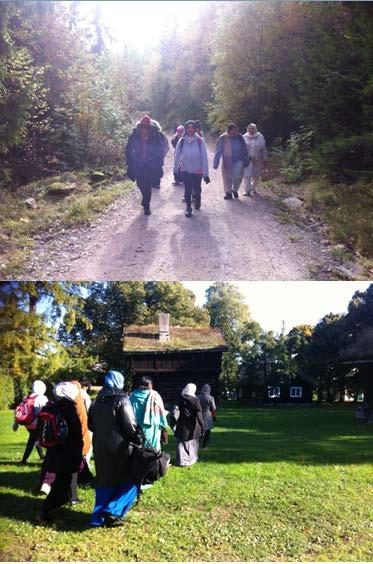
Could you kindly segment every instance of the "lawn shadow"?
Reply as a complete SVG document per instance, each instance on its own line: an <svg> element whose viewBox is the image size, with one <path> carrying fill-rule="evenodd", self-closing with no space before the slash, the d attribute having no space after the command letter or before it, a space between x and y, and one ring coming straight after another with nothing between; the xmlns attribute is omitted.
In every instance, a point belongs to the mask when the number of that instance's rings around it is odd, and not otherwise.
<svg viewBox="0 0 373 564"><path fill-rule="evenodd" d="M27 521L34 525L36 524L36 515L41 508L43 500L29 495L24 495L21 497L12 493L0 493L0 516L22 522ZM53 522L45 526L47 528L51 527L56 530L82 532L91 528L89 525L89 516L84 512L63 507L53 512Z"/></svg>

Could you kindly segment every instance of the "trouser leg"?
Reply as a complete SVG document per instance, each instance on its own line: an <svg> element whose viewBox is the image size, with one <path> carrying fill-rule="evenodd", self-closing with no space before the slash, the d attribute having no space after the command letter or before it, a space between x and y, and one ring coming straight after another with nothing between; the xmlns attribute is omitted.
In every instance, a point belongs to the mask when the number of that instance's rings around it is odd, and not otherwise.
<svg viewBox="0 0 373 564"><path fill-rule="evenodd" d="M144 166L139 174L137 180L137 184L142 194L142 204L145 210L150 208L151 195L152 175L151 170Z"/></svg>
<svg viewBox="0 0 373 564"><path fill-rule="evenodd" d="M201 203L201 191L202 175L198 174L194 174L196 175L193 175L193 184L195 196L195 209L200 209Z"/></svg>
<svg viewBox="0 0 373 564"><path fill-rule="evenodd" d="M184 173L185 196L186 202L186 206L187 212L191 212L191 199L193 187L193 175L189 173Z"/></svg>
<svg viewBox="0 0 373 564"><path fill-rule="evenodd" d="M222 173L223 183L225 194L232 194L232 186L233 170L231 169L226 169L222 168Z"/></svg>
<svg viewBox="0 0 373 564"><path fill-rule="evenodd" d="M206 448L208 446L210 438L211 430L206 430L203 436L202 443L202 448Z"/></svg>
<svg viewBox="0 0 373 564"><path fill-rule="evenodd" d="M237 193L241 184L243 177L244 169L242 161L238 161L240 162L235 163L233 169L233 177L232 181L233 187L233 192Z"/></svg>
<svg viewBox="0 0 373 564"><path fill-rule="evenodd" d="M35 429L28 429L29 436L21 462L24 464L26 463L30 455L35 444L35 442L37 438L37 430ZM40 458L43 456L39 454ZM39 448L41 451L40 447Z"/></svg>
<svg viewBox="0 0 373 564"><path fill-rule="evenodd" d="M72 475L71 486L71 500L73 501L78 499L78 472L74 472Z"/></svg>

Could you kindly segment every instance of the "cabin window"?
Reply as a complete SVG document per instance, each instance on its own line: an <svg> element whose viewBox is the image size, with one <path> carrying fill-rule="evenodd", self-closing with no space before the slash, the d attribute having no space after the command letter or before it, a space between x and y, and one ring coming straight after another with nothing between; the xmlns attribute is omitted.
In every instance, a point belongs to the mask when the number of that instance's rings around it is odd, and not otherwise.
<svg viewBox="0 0 373 564"><path fill-rule="evenodd" d="M280 396L280 387L278 386L274 387L269 387L268 390L268 398L279 398Z"/></svg>
<svg viewBox="0 0 373 564"><path fill-rule="evenodd" d="M301 398L302 396L302 387L298 387L292 386L290 389L290 397L293 398Z"/></svg>

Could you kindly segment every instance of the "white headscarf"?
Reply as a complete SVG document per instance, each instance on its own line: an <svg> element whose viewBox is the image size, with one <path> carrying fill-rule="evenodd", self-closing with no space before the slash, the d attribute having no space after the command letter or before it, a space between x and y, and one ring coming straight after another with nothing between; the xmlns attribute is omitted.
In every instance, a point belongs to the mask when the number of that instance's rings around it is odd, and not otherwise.
<svg viewBox="0 0 373 564"><path fill-rule="evenodd" d="M250 123L247 127L248 136L251 138L256 138L258 135L257 127L256 124L252 123ZM255 130L253 134L250 133L249 130L250 127L254 128Z"/></svg>
<svg viewBox="0 0 373 564"><path fill-rule="evenodd" d="M65 398L71 401L75 401L79 393L78 387L71 382L60 382L54 387L53 392L56 398L60 399Z"/></svg>
<svg viewBox="0 0 373 564"><path fill-rule="evenodd" d="M32 389L32 393L34 393L40 395L41 395L45 394L46 390L46 386L44 382L40 380L37 380L33 382Z"/></svg>
<svg viewBox="0 0 373 564"><path fill-rule="evenodd" d="M187 395L196 397L196 390L197 388L195 384L191 383L190 383L185 386L186 387L182 390L181 395L183 396Z"/></svg>

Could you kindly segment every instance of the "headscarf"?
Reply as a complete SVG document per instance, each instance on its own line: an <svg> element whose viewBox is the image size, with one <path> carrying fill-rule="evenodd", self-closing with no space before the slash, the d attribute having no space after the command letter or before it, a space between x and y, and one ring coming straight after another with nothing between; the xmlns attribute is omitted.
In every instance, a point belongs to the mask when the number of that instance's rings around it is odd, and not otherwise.
<svg viewBox="0 0 373 564"><path fill-rule="evenodd" d="M211 393L211 386L209 384L206 384L202 387L201 392L202 393L210 395Z"/></svg>
<svg viewBox="0 0 373 564"><path fill-rule="evenodd" d="M257 127L256 124L252 123L250 123L247 127L247 131L250 138L256 138L258 135ZM254 133L252 135L249 131L249 127L251 127L255 129Z"/></svg>
<svg viewBox="0 0 373 564"><path fill-rule="evenodd" d="M57 399L65 398L71 401L75 402L76 399L79 393L78 387L71 382L61 382L56 385L53 390L53 393Z"/></svg>
<svg viewBox="0 0 373 564"><path fill-rule="evenodd" d="M183 125L179 125L176 130L176 132L180 134L181 136L184 135L185 131L185 127Z"/></svg>
<svg viewBox="0 0 373 564"><path fill-rule="evenodd" d="M123 389L124 383L124 377L120 372L116 371L110 371L105 375L104 386L107 387L112 388Z"/></svg>
<svg viewBox="0 0 373 564"><path fill-rule="evenodd" d="M32 389L32 393L34 393L40 395L41 395L45 394L46 390L46 386L44 382L40 380L37 380L33 382Z"/></svg>
<svg viewBox="0 0 373 564"><path fill-rule="evenodd" d="M185 386L186 387L182 390L181 395L183 396L187 395L196 397L196 390L197 388L195 384L191 383L190 383Z"/></svg>

